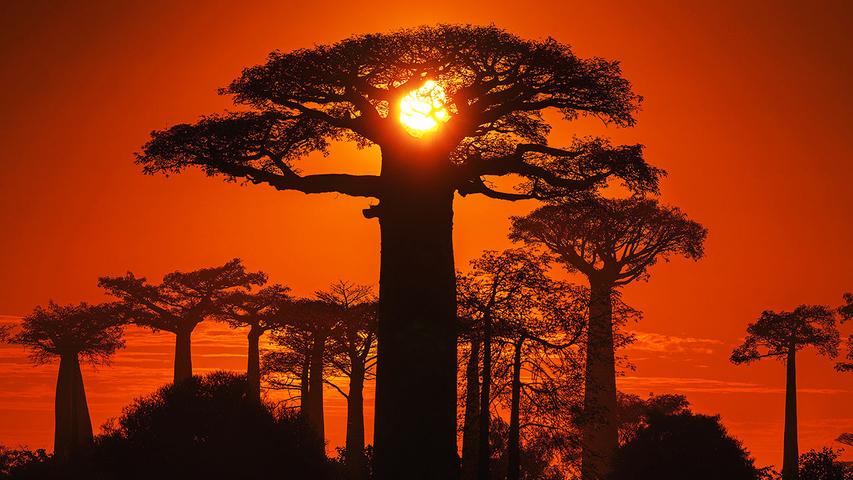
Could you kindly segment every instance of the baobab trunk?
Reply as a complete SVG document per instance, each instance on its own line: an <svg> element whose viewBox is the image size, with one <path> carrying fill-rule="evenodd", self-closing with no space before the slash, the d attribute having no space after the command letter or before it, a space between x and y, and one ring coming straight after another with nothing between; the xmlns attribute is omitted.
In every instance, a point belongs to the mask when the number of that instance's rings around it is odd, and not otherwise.
<svg viewBox="0 0 853 480"><path fill-rule="evenodd" d="M466 394L463 430L462 457L462 465L461 480L475 480L477 473L477 465L479 442L478 443L479 423L479 365L480 343L476 338L470 342L471 349L466 369Z"/></svg>
<svg viewBox="0 0 853 480"><path fill-rule="evenodd" d="M324 417L324 411L323 407L324 401L323 388L324 390L323 371L324 364L323 359L325 347L325 337L315 338L311 349L311 357L309 373L309 385L307 395L308 397L307 402L308 410L305 412L307 420L319 437L325 440Z"/></svg>
<svg viewBox="0 0 853 480"><path fill-rule="evenodd" d="M479 443L478 450L478 480L490 480L490 457L489 433L490 421L490 404L491 400L490 393L492 370L492 354L491 350L492 332L492 324L490 315L488 313L484 316L482 378L480 396L480 411L478 439Z"/></svg>
<svg viewBox="0 0 853 480"><path fill-rule="evenodd" d="M391 158L383 151L382 181L383 187L381 203L366 213L379 217L381 235L380 295L378 325L378 355L375 409L375 479L380 480L451 480L459 477L456 443L456 323L455 273L452 242L453 190L446 172L447 157L405 156Z"/></svg>
<svg viewBox="0 0 853 480"><path fill-rule="evenodd" d="M364 449L365 444L363 394L365 373L363 368L356 359L352 364L347 401L347 423L346 438L347 466L350 480L363 480L367 478L367 464Z"/></svg>
<svg viewBox="0 0 853 480"><path fill-rule="evenodd" d="M785 411L784 446L782 476L783 480L798 480L798 442L797 407L796 368L796 350L792 348L787 355L786 364L786 398Z"/></svg>
<svg viewBox="0 0 853 480"><path fill-rule="evenodd" d="M521 377L522 350L525 339L522 337L517 342L514 349L511 394L510 420L507 449L508 466L507 475L507 480L519 480L520 476L520 415Z"/></svg>
<svg viewBox="0 0 853 480"><path fill-rule="evenodd" d="M260 361L259 342L263 332L253 326L247 335L248 339L247 372L247 385L248 393L252 399L260 402Z"/></svg>
<svg viewBox="0 0 853 480"><path fill-rule="evenodd" d="M310 352L304 355L300 373L300 411L303 417L306 419L310 417L309 392L309 381L310 373L311 357Z"/></svg>
<svg viewBox="0 0 853 480"><path fill-rule="evenodd" d="M585 419L582 435L583 446L581 471L583 480L604 480L612 469L612 459L618 445L618 426L616 416L615 360L612 317L612 285L605 282L590 281L590 298L584 405Z"/></svg>
<svg viewBox="0 0 853 480"><path fill-rule="evenodd" d="M192 328L185 328L181 327L176 330L176 341L174 363L174 378L173 380L175 384L179 383L192 377L191 341Z"/></svg>
<svg viewBox="0 0 853 480"><path fill-rule="evenodd" d="M89 448L93 441L92 429L79 362L76 353L61 356L56 388L55 407L55 428L54 451L55 458L60 462L65 462Z"/></svg>

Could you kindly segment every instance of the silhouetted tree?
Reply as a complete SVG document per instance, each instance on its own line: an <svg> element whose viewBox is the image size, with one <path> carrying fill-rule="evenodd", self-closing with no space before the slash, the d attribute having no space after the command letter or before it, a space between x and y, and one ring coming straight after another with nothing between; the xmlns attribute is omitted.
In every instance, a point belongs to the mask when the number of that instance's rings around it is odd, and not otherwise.
<svg viewBox="0 0 853 480"><path fill-rule="evenodd" d="M786 365L786 393L784 439L784 449L782 475L784 480L797 480L798 470L797 400L796 383L796 355L797 351L810 346L815 347L820 354L833 358L837 355L839 340L839 333L836 327L833 311L827 307L814 305L800 305L792 311L763 311L757 321L748 325L746 338L743 344L735 348L731 356L731 361L736 364L747 363L770 357L784 361Z"/></svg>
<svg viewBox="0 0 853 480"><path fill-rule="evenodd" d="M847 337L847 350L846 361L837 362L835 369L841 372L853 372L853 333ZM842 318L842 323L846 322L852 318L853 318L853 294L849 293L845 293L843 297L846 304L838 308Z"/></svg>
<svg viewBox="0 0 853 480"><path fill-rule="evenodd" d="M377 199L381 202L365 210L365 216L379 219L381 239L378 378L375 429L376 476L380 479L411 477L411 465L421 465L416 478L454 478L457 474L455 435L455 303L452 222L454 192L511 200L576 196L603 185L611 177L619 177L634 191L655 191L660 172L643 162L640 145L615 147L600 139L579 140L564 149L546 145L549 126L539 112L554 108L568 121L587 114L619 126L632 126L640 98L632 92L616 61L577 58L570 49L554 40L526 41L495 27L439 25L379 34L357 36L326 46L270 54L268 62L248 69L221 93L233 95L242 112L202 117L200 121L156 132L137 158L145 173L177 173L195 165L208 174L307 193L331 192ZM378 146L382 162L380 175L301 174L294 163L312 152L325 153L333 141L351 141L360 146ZM445 120L441 126L419 136L401 126L401 98L410 92L422 99L427 96ZM490 189L483 177L511 175L523 181L514 194ZM421 91L431 80L443 90Z"/></svg>
<svg viewBox="0 0 853 480"><path fill-rule="evenodd" d="M221 310L213 315L227 322L233 327L249 327L247 334L248 344L247 367L247 382L250 394L259 401L261 397L260 378L260 339L265 332L281 327L285 321L279 311L287 308L285 304L291 301L289 294L289 288L276 284L264 288L254 293L242 290L233 292L221 302Z"/></svg>
<svg viewBox="0 0 853 480"><path fill-rule="evenodd" d="M323 390L326 379L326 372L329 362L327 345L334 329L340 318L340 313L337 307L324 301L315 299L301 299L288 303L286 308L279 310L284 319L282 327L276 329L272 337L273 344L283 347L283 351L270 352L264 356L264 370L272 375L267 382L274 388L299 391L300 410L310 424L321 437L325 437L324 402Z"/></svg>
<svg viewBox="0 0 853 480"><path fill-rule="evenodd" d="M668 416L654 411L648 417L645 425L638 430L634 438L619 448L615 457L614 470L609 478L613 480L687 480L756 480L765 478L764 470L756 468L752 459L739 441L729 436L720 422L720 417L695 414L686 411Z"/></svg>
<svg viewBox="0 0 853 480"><path fill-rule="evenodd" d="M157 331L162 330L175 334L176 340L174 366L174 384L192 377L191 335L196 326L205 319L221 311L223 303L234 290L266 283L266 275L260 272L247 272L239 259L235 258L221 266L200 269L189 272L175 271L164 276L161 285L150 285L144 277L137 277L130 272L123 276L99 278L99 285L109 293L122 300L121 311L132 323Z"/></svg>
<svg viewBox="0 0 853 480"><path fill-rule="evenodd" d="M843 433L835 440L838 442L848 446L853 446L853 433Z"/></svg>
<svg viewBox="0 0 853 480"><path fill-rule="evenodd" d="M111 304L91 305L84 303L63 306L50 302L46 308L39 307L23 318L21 331L8 340L12 343L22 345L29 349L32 361L37 364L49 363L58 357L60 362L56 387L55 414L54 456L60 463L76 457L91 446L93 438L92 428L80 366L81 359L94 365L107 363L117 349L123 348L121 321Z"/></svg>
<svg viewBox="0 0 853 480"><path fill-rule="evenodd" d="M328 382L347 400L347 421L345 449L346 453L345 461L350 479L365 480L369 472L365 452L364 406L364 390L365 380L372 378L376 359L377 307L372 290L369 286L340 281L333 284L326 290L316 293L319 299L338 308L339 319L333 330L329 347L331 365L336 373L349 379L346 391L333 382Z"/></svg>
<svg viewBox="0 0 853 480"><path fill-rule="evenodd" d="M703 255L703 243L707 233L701 225L689 219L677 208L662 206L655 200L640 198L624 199L598 199L541 207L525 217L514 217L510 239L547 247L570 272L579 272L587 277L590 287L589 324L587 343L585 398L586 424L584 428L583 478L587 480L606 477L618 440L616 409L615 362L612 313L614 291L638 279L644 280L649 277L648 269L659 260L678 255L697 260Z"/></svg>
<svg viewBox="0 0 853 480"><path fill-rule="evenodd" d="M684 395L676 394L650 395L646 400L631 394L620 393L618 397L618 412L620 444L625 444L635 439L640 429L648 425L648 418L653 415L674 415L689 412L689 403Z"/></svg>
<svg viewBox="0 0 853 480"><path fill-rule="evenodd" d="M827 447L825 447L818 451L813 449L803 454L799 458L799 480L853 480L853 465L839 460L840 452Z"/></svg>

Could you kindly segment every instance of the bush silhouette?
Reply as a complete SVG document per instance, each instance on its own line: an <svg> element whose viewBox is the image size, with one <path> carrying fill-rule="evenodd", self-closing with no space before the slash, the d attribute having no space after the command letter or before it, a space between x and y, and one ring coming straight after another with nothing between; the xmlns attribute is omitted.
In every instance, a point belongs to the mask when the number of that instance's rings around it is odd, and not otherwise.
<svg viewBox="0 0 853 480"><path fill-rule="evenodd" d="M646 421L646 425L640 428L633 439L619 448L610 480L679 480L683 479L702 480L751 480L764 478L763 470L756 468L749 454L736 439L728 435L718 416L699 415L688 411L672 415L651 412Z"/></svg>

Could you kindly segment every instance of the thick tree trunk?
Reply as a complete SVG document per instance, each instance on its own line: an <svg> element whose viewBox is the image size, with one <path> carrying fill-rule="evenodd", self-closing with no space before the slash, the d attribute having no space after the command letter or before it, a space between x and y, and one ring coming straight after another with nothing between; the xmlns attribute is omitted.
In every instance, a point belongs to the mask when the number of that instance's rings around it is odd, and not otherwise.
<svg viewBox="0 0 853 480"><path fill-rule="evenodd" d="M453 191L446 173L447 157L414 156L389 159L383 150L383 190L381 204L370 212L379 216L381 235L380 298L379 310L375 430L375 479L380 480L450 480L458 478L458 460L456 446L456 326L455 272L452 241Z"/></svg>
<svg viewBox="0 0 853 480"><path fill-rule="evenodd" d="M179 328L176 333L176 341L174 363L174 376L173 380L175 384L179 383L192 377L191 341L192 328Z"/></svg>
<svg viewBox="0 0 853 480"><path fill-rule="evenodd" d="M325 337L319 337L314 339L311 352L311 359L309 375L309 385L307 395L307 404L308 408L305 413L307 420L319 437L325 440L324 415L324 397L323 393L324 389L323 375L324 365L323 359L325 347Z"/></svg>
<svg viewBox="0 0 853 480"><path fill-rule="evenodd" d="M798 480L798 442L797 407L796 366L796 350L792 348L787 355L786 364L786 398L785 411L784 446L782 476L783 480Z"/></svg>
<svg viewBox="0 0 853 480"><path fill-rule="evenodd" d="M585 422L582 433L583 448L582 457L582 480L598 480L605 479L612 469L612 458L618 446L618 429L616 405L615 362L612 316L612 285L608 283L591 281L591 294L589 310L589 324L587 350L585 392L584 402Z"/></svg>
<svg viewBox="0 0 853 480"><path fill-rule="evenodd" d="M55 402L55 428L54 451L56 459L60 462L66 462L91 446L93 439L92 429L79 362L76 354L68 354L61 357L57 382Z"/></svg>
<svg viewBox="0 0 853 480"><path fill-rule="evenodd" d="M517 342L514 349L511 394L510 421L508 437L507 452L508 463L507 480L519 480L520 476L520 418L521 374L522 350L525 339L522 337Z"/></svg>
<svg viewBox="0 0 853 480"><path fill-rule="evenodd" d="M263 333L260 329L252 327L247 335L248 339L247 380L248 395L259 403L261 398L260 393L260 356L259 347L260 339Z"/></svg>
<svg viewBox="0 0 853 480"><path fill-rule="evenodd" d="M486 314L484 317L483 344L483 353L480 402L481 409L480 413L478 438L479 442L478 453L478 480L491 480L490 469L490 447L489 443L490 411L489 405L491 401L490 392L492 372L492 351L491 347L492 337L492 323L490 315Z"/></svg>
<svg viewBox="0 0 853 480"><path fill-rule="evenodd" d="M477 474L478 462L477 463L479 445L478 441L479 433L479 397L480 393L479 370L480 342L474 338L470 343L471 349L466 369L466 390L462 448L462 465L461 480L474 480Z"/></svg>
<svg viewBox="0 0 853 480"><path fill-rule="evenodd" d="M347 466L350 480L363 480L367 478L367 463L364 450L365 445L363 392L365 375L363 366L359 365L357 360L352 364L347 401L347 423L346 438Z"/></svg>

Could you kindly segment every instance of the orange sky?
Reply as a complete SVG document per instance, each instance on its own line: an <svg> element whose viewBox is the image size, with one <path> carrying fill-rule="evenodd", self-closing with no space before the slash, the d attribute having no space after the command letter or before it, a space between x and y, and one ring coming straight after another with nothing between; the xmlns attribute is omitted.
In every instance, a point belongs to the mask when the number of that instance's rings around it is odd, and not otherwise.
<svg viewBox="0 0 853 480"><path fill-rule="evenodd" d="M131 159L150 131L225 108L229 101L214 94L246 67L263 61L267 53L334 41L350 35L439 22L494 23L524 37L552 36L573 46L578 55L620 59L626 76L646 99L636 129L607 131L590 121L558 125L551 140L558 145L575 133L606 134L621 142L647 144L647 159L670 172L663 185L663 201L676 204L710 229L706 258L698 263L679 261L654 267L651 282L628 287L624 299L645 312L637 344L626 352L637 368L619 380L620 388L637 393L684 392L700 412L722 414L725 423L764 464L780 464L784 369L774 361L734 368L726 359L747 325L763 308L786 309L801 303L839 304L843 291L853 291L853 225L850 221L853 169L853 43L847 30L853 18L846 2L821 2L820 6L785 5L792 2L716 2L685 7L689 2L563 2L431 2L427 3L307 2L300 7L281 2L111 2L52 5L47 2L2 2L0 12L0 322L8 322L52 298L60 302L101 301L96 277L130 270L156 279L167 271L213 265L237 256L303 295L340 278L375 285L378 273L378 225L360 216L367 200L236 186L193 173L170 178L142 176ZM52 437L52 393L56 366L30 368L20 348L0 347L0 443L50 447ZM84 370L95 425L120 412L121 405L171 379L171 336L132 332L114 367ZM834 373L830 362L806 352L799 362L801 450L830 444L841 431L853 431L853 376ZM507 215L524 213L534 206L470 197L456 201L455 235L459 267L484 249L506 247ZM243 367L244 338L220 326L205 326L193 340L197 370ZM376 151L339 146L328 159L310 158L307 170L377 171ZM330 391L327 404L330 442L343 441L343 403Z"/></svg>

